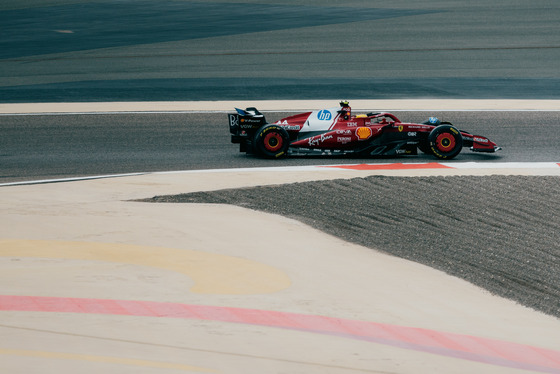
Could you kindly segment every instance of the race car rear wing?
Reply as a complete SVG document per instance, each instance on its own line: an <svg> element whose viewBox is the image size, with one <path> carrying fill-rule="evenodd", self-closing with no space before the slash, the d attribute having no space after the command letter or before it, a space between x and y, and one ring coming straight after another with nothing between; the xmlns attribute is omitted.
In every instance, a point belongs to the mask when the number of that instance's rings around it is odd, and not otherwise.
<svg viewBox="0 0 560 374"><path fill-rule="evenodd" d="M250 137L262 126L267 123L266 122L265 116L253 107L244 109L235 108L236 112L228 114L230 132L232 135L232 143L239 143L243 139Z"/></svg>

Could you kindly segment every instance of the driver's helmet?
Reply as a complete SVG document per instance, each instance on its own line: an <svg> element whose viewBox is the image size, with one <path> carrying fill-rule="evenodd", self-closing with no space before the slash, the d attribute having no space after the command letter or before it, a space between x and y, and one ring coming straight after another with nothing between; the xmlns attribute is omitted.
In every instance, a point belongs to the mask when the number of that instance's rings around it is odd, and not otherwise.
<svg viewBox="0 0 560 374"><path fill-rule="evenodd" d="M351 109L349 103L349 101L345 100L344 100L340 102L341 109L339 111L344 118L347 119L351 116Z"/></svg>
<svg viewBox="0 0 560 374"><path fill-rule="evenodd" d="M428 121L426 121L426 123L434 126L438 126L442 123L441 122L437 117L429 117Z"/></svg>

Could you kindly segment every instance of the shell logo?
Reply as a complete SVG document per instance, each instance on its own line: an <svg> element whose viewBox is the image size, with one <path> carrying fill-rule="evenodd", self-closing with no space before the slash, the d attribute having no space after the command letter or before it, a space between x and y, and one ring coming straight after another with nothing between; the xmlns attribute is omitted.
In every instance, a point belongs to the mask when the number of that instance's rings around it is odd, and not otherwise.
<svg viewBox="0 0 560 374"><path fill-rule="evenodd" d="M357 136L359 140L365 140L369 139L372 135L373 133L370 127L360 127L356 129L356 136Z"/></svg>

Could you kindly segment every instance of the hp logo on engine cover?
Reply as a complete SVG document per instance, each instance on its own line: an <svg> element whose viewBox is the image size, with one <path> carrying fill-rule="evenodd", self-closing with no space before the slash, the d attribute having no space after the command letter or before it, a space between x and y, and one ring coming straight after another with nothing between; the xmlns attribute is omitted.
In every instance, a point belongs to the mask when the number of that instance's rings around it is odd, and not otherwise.
<svg viewBox="0 0 560 374"><path fill-rule="evenodd" d="M331 120L332 116L330 111L326 110L322 110L318 112L317 117L320 120Z"/></svg>

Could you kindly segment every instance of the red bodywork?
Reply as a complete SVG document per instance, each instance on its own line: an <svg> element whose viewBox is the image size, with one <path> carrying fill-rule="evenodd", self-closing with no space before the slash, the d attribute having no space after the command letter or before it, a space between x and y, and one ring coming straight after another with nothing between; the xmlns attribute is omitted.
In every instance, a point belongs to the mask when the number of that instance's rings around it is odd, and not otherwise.
<svg viewBox="0 0 560 374"><path fill-rule="evenodd" d="M273 151L273 148L289 142L289 147L282 153L293 154L337 154L392 155L416 154L416 148L440 158L452 158L460 152L460 148L467 147L476 152L495 152L501 148L484 136L474 135L457 129L447 122L441 122L435 117L423 123L403 123L393 114L387 112L352 115L350 106L342 104L340 108L318 110L289 116L270 124L266 123L262 114L254 115L239 115L235 120L242 125L241 134L238 128L231 128L232 119L230 114L230 125L233 142L241 142L245 135L247 140L246 149L255 142L253 133L259 133L258 129L273 126L280 128L288 134L289 139L283 140L276 134L282 130L267 134L268 138L275 136L274 144L265 142L267 151ZM253 123L257 117L263 122L252 126L242 124ZM250 113L238 109L238 113Z"/></svg>

